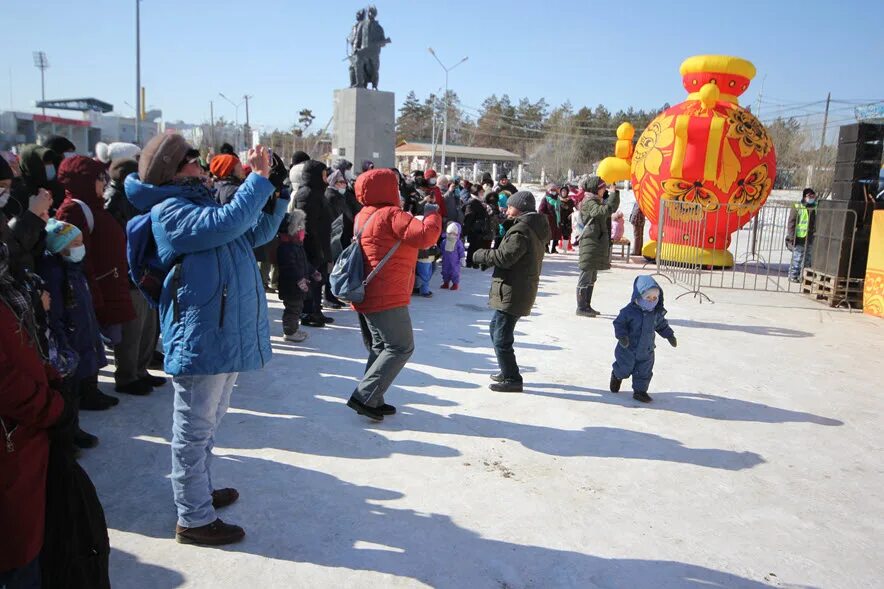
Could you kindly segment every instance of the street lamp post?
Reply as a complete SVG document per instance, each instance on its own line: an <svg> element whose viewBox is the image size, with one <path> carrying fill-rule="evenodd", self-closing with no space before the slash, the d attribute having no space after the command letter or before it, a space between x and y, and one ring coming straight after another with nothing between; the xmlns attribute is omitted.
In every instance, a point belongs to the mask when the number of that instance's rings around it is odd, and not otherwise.
<svg viewBox="0 0 884 589"><path fill-rule="evenodd" d="M219 92L219 96L232 105L235 109L235 124L237 129L235 138L236 148L237 153L242 150L240 145L239 138L241 131L239 127L238 116L238 108L243 105L245 101L238 104L234 102L222 93Z"/></svg>
<svg viewBox="0 0 884 589"><path fill-rule="evenodd" d="M135 130L135 143L140 145L141 141L141 113L142 109L141 98L141 86L140 53L140 0L135 0L136 10L136 108L135 117L136 121Z"/></svg>
<svg viewBox="0 0 884 589"><path fill-rule="evenodd" d="M446 162L446 155L447 141L449 101L448 90L448 84L449 72L466 61L469 57L465 57L452 66L446 67L438 57L432 47L427 50L436 60L445 72L445 93L444 106L445 110L444 114L441 163L442 173L444 174Z"/></svg>

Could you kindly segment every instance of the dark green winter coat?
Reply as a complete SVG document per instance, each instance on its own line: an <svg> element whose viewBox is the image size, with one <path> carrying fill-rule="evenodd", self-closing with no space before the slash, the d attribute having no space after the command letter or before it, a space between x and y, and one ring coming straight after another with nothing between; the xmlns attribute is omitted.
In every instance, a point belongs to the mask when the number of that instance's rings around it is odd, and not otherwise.
<svg viewBox="0 0 884 589"><path fill-rule="evenodd" d="M579 268L584 271L596 271L610 269L610 225L608 220L619 207L620 202L619 191L614 191L605 203L589 195L582 201L580 209L581 218L585 226L579 240Z"/></svg>
<svg viewBox="0 0 884 589"><path fill-rule="evenodd" d="M475 252L473 258L474 263L484 266L493 266L494 269L489 297L489 307L517 316L526 316L530 314L536 298L544 253L544 245L550 241L549 225L546 216L536 213L527 213L518 217L503 238L497 250L480 249Z"/></svg>

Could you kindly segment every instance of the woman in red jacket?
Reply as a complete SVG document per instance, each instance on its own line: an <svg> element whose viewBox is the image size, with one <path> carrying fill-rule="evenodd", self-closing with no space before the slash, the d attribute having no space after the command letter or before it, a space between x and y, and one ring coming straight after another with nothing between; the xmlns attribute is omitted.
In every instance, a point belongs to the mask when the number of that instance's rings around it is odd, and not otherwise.
<svg viewBox="0 0 884 589"><path fill-rule="evenodd" d="M425 205L423 222L401 209L396 172L388 169L375 169L359 175L355 186L356 198L363 206L355 221L355 231L362 229L361 243L366 265L366 275L373 270L388 252L398 243L398 248L367 287L363 302L352 305L365 319L362 323L364 339L372 341L365 374L347 404L358 413L378 421L396 412L395 407L384 402L384 394L407 362L414 350L413 333L408 308L415 279L415 270L418 250L428 248L439 240L441 229L441 217L436 205Z"/></svg>
<svg viewBox="0 0 884 589"><path fill-rule="evenodd" d="M61 395L50 387L45 365L39 349L36 323L28 292L16 282L10 274L7 246L0 241L0 434L3 438L0 450L0 568L0 587L31 587L40 585L40 570L37 559L43 545L46 498L46 482L49 448L47 429L61 419L64 405Z"/></svg>

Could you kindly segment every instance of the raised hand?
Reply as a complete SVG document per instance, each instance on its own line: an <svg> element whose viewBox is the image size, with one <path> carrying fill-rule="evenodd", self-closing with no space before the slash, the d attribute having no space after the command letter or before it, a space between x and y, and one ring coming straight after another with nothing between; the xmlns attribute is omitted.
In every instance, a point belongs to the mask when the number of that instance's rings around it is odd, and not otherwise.
<svg viewBox="0 0 884 589"><path fill-rule="evenodd" d="M266 147L260 144L255 147L250 149L248 153L248 162L253 172L265 178L269 178L271 167L271 163L270 154Z"/></svg>

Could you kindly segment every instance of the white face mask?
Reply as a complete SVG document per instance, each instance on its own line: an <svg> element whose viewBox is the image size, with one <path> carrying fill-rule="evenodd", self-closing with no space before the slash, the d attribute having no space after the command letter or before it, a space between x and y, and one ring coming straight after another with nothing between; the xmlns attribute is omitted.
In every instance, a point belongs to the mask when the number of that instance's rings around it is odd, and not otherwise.
<svg viewBox="0 0 884 589"><path fill-rule="evenodd" d="M435 186L437 182L436 179L430 179L428 183L429 183L430 186Z"/></svg>
<svg viewBox="0 0 884 589"><path fill-rule="evenodd" d="M9 189L4 188L0 190L0 208L5 207L10 197L10 193Z"/></svg>
<svg viewBox="0 0 884 589"><path fill-rule="evenodd" d="M76 263L80 262L84 259L86 251L85 246L81 245L82 246L71 247L69 255L64 256L66 260Z"/></svg>
<svg viewBox="0 0 884 589"><path fill-rule="evenodd" d="M337 192L342 195L344 195L346 192L346 187L342 187L344 188L336 188Z"/></svg>
<svg viewBox="0 0 884 589"><path fill-rule="evenodd" d="M69 159L77 156L78 155L74 152L66 152L63 157L65 158L63 159Z"/></svg>

